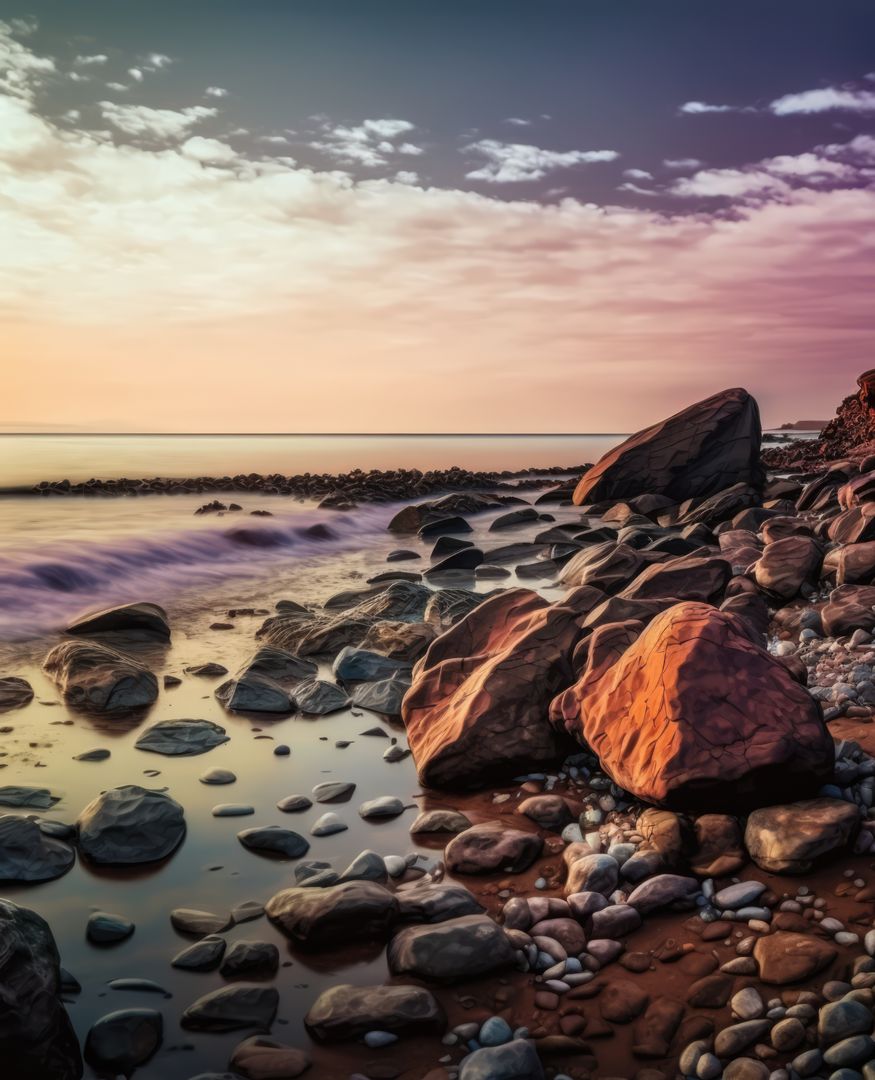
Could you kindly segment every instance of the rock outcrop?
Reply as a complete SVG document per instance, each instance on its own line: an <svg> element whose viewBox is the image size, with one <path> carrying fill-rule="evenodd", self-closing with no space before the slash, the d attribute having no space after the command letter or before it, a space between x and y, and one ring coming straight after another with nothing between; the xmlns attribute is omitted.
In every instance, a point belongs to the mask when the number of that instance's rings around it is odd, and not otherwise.
<svg viewBox="0 0 875 1080"><path fill-rule="evenodd" d="M664 495L679 503L692 498L707 497L738 483L761 488L763 476L760 460L761 425L757 403L744 389L730 389L716 394L634 435L608 453L585 474L575 490L573 500L576 505L648 494Z"/></svg>
<svg viewBox="0 0 875 1080"><path fill-rule="evenodd" d="M608 624L593 634L587 667L578 682L553 701L551 719L590 746L613 779L626 790L647 801L679 809L733 809L774 801L784 793L794 798L813 793L833 771L833 747L817 704L778 662L753 641L749 626L737 617L700 603L686 602L663 611L623 652L636 623Z"/></svg>

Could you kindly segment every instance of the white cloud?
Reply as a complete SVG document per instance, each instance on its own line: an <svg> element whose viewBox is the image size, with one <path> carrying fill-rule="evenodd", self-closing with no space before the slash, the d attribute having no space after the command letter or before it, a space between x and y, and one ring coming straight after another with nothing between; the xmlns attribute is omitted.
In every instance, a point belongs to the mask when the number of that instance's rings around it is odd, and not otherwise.
<svg viewBox="0 0 875 1080"><path fill-rule="evenodd" d="M168 141L183 138L198 122L217 115L218 109L202 106L191 106L178 110L158 109L145 106L120 104L102 100L99 104L104 119L120 131L132 136L150 138L162 141Z"/></svg>
<svg viewBox="0 0 875 1080"><path fill-rule="evenodd" d="M90 55L76 55L74 63L79 66L92 66L103 65L108 62L108 56L105 54L94 54Z"/></svg>
<svg viewBox="0 0 875 1080"><path fill-rule="evenodd" d="M240 160L237 152L228 144L212 138L207 138L200 136L191 136L180 147L180 152L187 157L205 164L226 164Z"/></svg>
<svg viewBox="0 0 875 1080"><path fill-rule="evenodd" d="M768 172L789 178L794 178L811 182L818 182L822 180L856 180L858 171L849 165L838 162L810 151L796 155L780 155L764 160L763 166Z"/></svg>
<svg viewBox="0 0 875 1080"><path fill-rule="evenodd" d="M15 39L15 34L29 34L36 28L36 24L28 20L12 20L11 24L0 21L0 92L26 100L32 100L35 92L42 84L44 78L55 72L56 66L52 58L39 56Z"/></svg>
<svg viewBox="0 0 875 1080"><path fill-rule="evenodd" d="M831 157L846 159L862 164L875 164L875 136L867 134L859 134L846 143L840 144L831 144L816 148L822 153Z"/></svg>
<svg viewBox="0 0 875 1080"><path fill-rule="evenodd" d="M554 151L526 144L504 143L489 138L467 145L465 151L487 158L486 163L479 168L468 172L466 178L491 183L514 183L538 180L555 171L581 164L613 161L620 155L614 150L586 150Z"/></svg>
<svg viewBox="0 0 875 1080"><path fill-rule="evenodd" d="M531 120L519 117L509 117L504 120L505 123L517 126L531 126Z"/></svg>
<svg viewBox="0 0 875 1080"><path fill-rule="evenodd" d="M761 170L749 170L725 168L700 171L690 177L677 180L672 187L672 193L684 197L697 197L714 198L721 197L741 199L768 194L772 195L791 191L790 186L778 177Z"/></svg>
<svg viewBox="0 0 875 1080"><path fill-rule="evenodd" d="M263 143L273 145L288 145L289 141L287 137L283 135L259 135L257 141Z"/></svg>
<svg viewBox="0 0 875 1080"><path fill-rule="evenodd" d="M650 197L655 196L661 193L653 189L643 187L631 181L627 181L618 186L617 190Z"/></svg>
<svg viewBox="0 0 875 1080"><path fill-rule="evenodd" d="M130 88L125 84L113 81L106 84L107 88L116 92L124 92Z"/></svg>
<svg viewBox="0 0 875 1080"><path fill-rule="evenodd" d="M653 180L653 175L649 171L637 168L630 168L623 171L623 176L630 180Z"/></svg>
<svg viewBox="0 0 875 1080"><path fill-rule="evenodd" d="M205 91L206 96L218 98L225 98L228 94L227 89L216 86L208 86Z"/></svg>
<svg viewBox="0 0 875 1080"><path fill-rule="evenodd" d="M663 164L667 169L677 170L694 169L700 167L703 163L698 159L690 157L689 158L671 159L664 159Z"/></svg>
<svg viewBox="0 0 875 1080"><path fill-rule="evenodd" d="M726 113L736 111L736 106L721 104L711 104L700 101L688 101L679 107L679 113L690 115L720 113Z"/></svg>
<svg viewBox="0 0 875 1080"><path fill-rule="evenodd" d="M396 173L394 178L396 182L405 184L414 185L419 184L419 175L415 171L401 170Z"/></svg>
<svg viewBox="0 0 875 1080"><path fill-rule="evenodd" d="M866 114L875 113L875 91L846 89L827 87L785 95L771 102L769 108L776 115L780 116L802 114L814 114L832 111L845 111Z"/></svg>
<svg viewBox="0 0 875 1080"><path fill-rule="evenodd" d="M169 66L172 62L171 57L161 53L154 52L149 54L144 61L144 66L149 70L158 70Z"/></svg>
<svg viewBox="0 0 875 1080"><path fill-rule="evenodd" d="M421 156L424 152L424 148L409 142L403 142L397 148L397 153L409 156Z"/></svg>
<svg viewBox="0 0 875 1080"><path fill-rule="evenodd" d="M385 118L381 119L366 119L356 126L333 126L326 122L322 124L322 137L311 142L310 146L341 162L373 167L387 164L389 158L393 153L415 154L421 151L408 141L396 146L396 139L416 129L414 124L404 119Z"/></svg>
<svg viewBox="0 0 875 1080"><path fill-rule="evenodd" d="M128 73L131 77L133 79L138 82L142 82L144 77L143 72L140 68L133 67L128 69Z"/></svg>

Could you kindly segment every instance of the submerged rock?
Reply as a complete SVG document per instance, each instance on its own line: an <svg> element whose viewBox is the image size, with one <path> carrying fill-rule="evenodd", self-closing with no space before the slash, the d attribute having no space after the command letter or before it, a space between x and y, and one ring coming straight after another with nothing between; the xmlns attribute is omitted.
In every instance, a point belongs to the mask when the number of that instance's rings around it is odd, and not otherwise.
<svg viewBox="0 0 875 1080"><path fill-rule="evenodd" d="M229 741L224 728L208 720L196 719L163 720L149 728L136 740L135 748L169 756L193 756L205 753L217 746Z"/></svg>
<svg viewBox="0 0 875 1080"><path fill-rule="evenodd" d="M257 827L244 830L237 834L237 838L244 847L255 852L281 856L288 858L298 858L306 854L310 846L309 842L299 834L293 831L276 826L269 827Z"/></svg>
<svg viewBox="0 0 875 1080"><path fill-rule="evenodd" d="M182 806L166 794L132 785L107 790L91 802L81 813L78 820L80 850L92 861L103 864L129 865L159 860L172 853L182 841L185 834L185 820Z"/></svg>
<svg viewBox="0 0 875 1080"><path fill-rule="evenodd" d="M133 934L135 929L134 923L122 916L106 912L98 911L91 914L88 919L86 926L86 936L89 941L99 944L109 944L125 940Z"/></svg>
<svg viewBox="0 0 875 1080"><path fill-rule="evenodd" d="M304 1018L304 1023L311 1035L323 1042L334 1042L358 1039L370 1031L378 1030L401 1034L427 1034L444 1032L446 1018L442 1008L432 994L426 988L397 985L355 986L343 984L332 987L320 994Z"/></svg>
<svg viewBox="0 0 875 1080"><path fill-rule="evenodd" d="M158 684L156 676L136 660L96 642L66 641L53 648L44 661L44 669L58 684L66 701L75 706L107 713L124 712L150 705L158 698Z"/></svg>
<svg viewBox="0 0 875 1080"><path fill-rule="evenodd" d="M66 631L69 634L88 637L110 635L123 636L132 639L154 640L165 642L170 640L171 630L166 611L157 604L145 602L137 602L105 609L81 616L69 624Z"/></svg>
<svg viewBox="0 0 875 1080"><path fill-rule="evenodd" d="M279 994L275 988L261 985L237 984L219 988L199 998L183 1012L180 1023L186 1029L222 1032L250 1029L268 1031L275 1017L279 1001Z"/></svg>
<svg viewBox="0 0 875 1080"><path fill-rule="evenodd" d="M253 1036L239 1044L232 1053L230 1063L232 1068L238 1070L241 1075L256 1080L291 1080L305 1072L311 1066L311 1059L305 1051L287 1045L265 1036Z"/></svg>
<svg viewBox="0 0 875 1080"><path fill-rule="evenodd" d="M13 676L0 678L0 713L23 707L31 701L34 695L32 687L25 679Z"/></svg>
<svg viewBox="0 0 875 1080"><path fill-rule="evenodd" d="M89 1030L85 1046L85 1059L96 1068L128 1075L138 1066L149 1060L160 1046L163 1034L163 1017L157 1010L142 1008L131 1008L110 1013L99 1019Z"/></svg>

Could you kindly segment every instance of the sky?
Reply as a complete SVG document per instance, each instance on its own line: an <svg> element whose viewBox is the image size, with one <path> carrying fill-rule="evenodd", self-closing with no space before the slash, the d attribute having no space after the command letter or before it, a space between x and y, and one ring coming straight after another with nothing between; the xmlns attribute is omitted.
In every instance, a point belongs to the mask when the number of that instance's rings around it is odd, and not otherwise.
<svg viewBox="0 0 875 1080"><path fill-rule="evenodd" d="M622 432L634 430L721 388L744 385L758 397L766 424L830 417L861 371L875 366L875 6L868 0L734 0L730 5L681 0L269 0L0 0L0 430L355 432Z"/></svg>

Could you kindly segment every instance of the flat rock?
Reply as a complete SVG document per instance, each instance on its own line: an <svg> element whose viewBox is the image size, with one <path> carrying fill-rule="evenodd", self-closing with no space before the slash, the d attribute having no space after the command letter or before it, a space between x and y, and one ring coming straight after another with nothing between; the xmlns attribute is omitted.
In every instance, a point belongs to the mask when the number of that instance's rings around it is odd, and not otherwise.
<svg viewBox="0 0 875 1080"><path fill-rule="evenodd" d="M827 967L837 955L837 950L828 943L811 935L782 931L775 932L759 939L755 943L753 955L759 966L759 976L762 982L775 985L785 985L805 980Z"/></svg>
<svg viewBox="0 0 875 1080"><path fill-rule="evenodd" d="M313 949L337 948L354 941L384 939L398 914L399 906L396 897L379 883L367 881L350 881L319 889L300 887L283 890L272 897L265 906L267 917L298 945Z"/></svg>
<svg viewBox="0 0 875 1080"><path fill-rule="evenodd" d="M298 794L284 797L276 804L279 810L286 813L294 813L306 811L313 805L312 801L305 795Z"/></svg>
<svg viewBox="0 0 875 1080"><path fill-rule="evenodd" d="M423 879L400 884L395 893L399 906L399 920L418 924L442 922L467 915L480 914L484 909L472 892L460 884L452 883L436 883Z"/></svg>
<svg viewBox="0 0 875 1080"><path fill-rule="evenodd" d="M311 1066L311 1059L305 1051L287 1045L265 1036L254 1036L239 1044L234 1050L229 1064L248 1080L290 1080L303 1074Z"/></svg>
<svg viewBox="0 0 875 1080"><path fill-rule="evenodd" d="M312 792L316 803L323 803L347 801L356 789L356 784L352 782L326 781L315 786Z"/></svg>
<svg viewBox="0 0 875 1080"><path fill-rule="evenodd" d="M0 713L23 707L31 701L34 695L32 687L25 679L13 676L0 678Z"/></svg>
<svg viewBox="0 0 875 1080"><path fill-rule="evenodd" d="M255 812L255 807L250 804L238 803L221 803L213 807L211 811L211 816L219 818L247 816L252 816Z"/></svg>
<svg viewBox="0 0 875 1080"><path fill-rule="evenodd" d="M160 1046L163 1034L163 1019L161 1014L155 1010L143 1008L131 1008L110 1013L98 1019L88 1032L85 1045L85 1059L94 1067L101 1070L110 1070L114 1073L129 1074L138 1066L149 1060Z"/></svg>
<svg viewBox="0 0 875 1080"><path fill-rule="evenodd" d="M769 872L797 874L808 872L819 858L845 847L859 824L860 812L856 805L839 799L817 798L789 804L765 807L754 812L749 816L745 832L745 843L752 860Z"/></svg>
<svg viewBox="0 0 875 1080"><path fill-rule="evenodd" d="M63 841L45 835L36 822L29 818L11 814L2 814L0 818L0 881L38 882L52 880L61 876L71 869L75 861L75 850Z"/></svg>
<svg viewBox="0 0 875 1080"><path fill-rule="evenodd" d="M345 709L349 704L349 698L344 690L332 683L322 680L314 679L300 684L295 691L295 702L300 712L311 715L325 715Z"/></svg>
<svg viewBox="0 0 875 1080"><path fill-rule="evenodd" d="M228 669L222 664L215 662L204 663L186 666L184 669L186 673L200 677L209 678L219 677L228 673Z"/></svg>
<svg viewBox="0 0 875 1080"><path fill-rule="evenodd" d="M515 960L515 953L502 928L486 915L472 914L434 924L405 927L399 930L390 941L387 956L390 972L438 982L451 982L476 977L512 966Z"/></svg>
<svg viewBox="0 0 875 1080"><path fill-rule="evenodd" d="M344 831L348 829L348 825L340 819L338 815L332 812L327 812L319 817L313 824L310 830L310 835L318 837L323 837L335 834Z"/></svg>
<svg viewBox="0 0 875 1080"><path fill-rule="evenodd" d="M543 847L543 840L536 834L502 826L493 821L473 826L455 836L446 847L445 856L447 867L452 873L477 874L496 872L518 873L528 868L540 854Z"/></svg>
<svg viewBox="0 0 875 1080"><path fill-rule="evenodd" d="M104 748L95 748L73 756L73 760L85 762L98 762L108 759L111 755L111 750Z"/></svg>
<svg viewBox="0 0 875 1080"><path fill-rule="evenodd" d="M0 787L0 806L46 809L50 808L57 800L53 798L49 789L23 785L6 785Z"/></svg>
<svg viewBox="0 0 875 1080"><path fill-rule="evenodd" d="M320 994L305 1016L304 1023L311 1035L322 1042L336 1042L357 1039L372 1030L386 1031L401 1035L442 1033L447 1020L441 1006L428 990L421 987L397 985L357 986L343 984L332 987Z"/></svg>
<svg viewBox="0 0 875 1080"><path fill-rule="evenodd" d="M248 670L222 684L215 690L215 696L225 708L232 712L245 712L283 714L293 712L294 706L289 691L268 675L258 671Z"/></svg>
<svg viewBox="0 0 875 1080"><path fill-rule="evenodd" d="M396 817L403 813L405 808L401 799L391 796L381 796L362 803L359 809L359 815L366 820L375 819L382 819Z"/></svg>
<svg viewBox="0 0 875 1080"><path fill-rule="evenodd" d="M308 852L310 845L306 839L296 832L276 826L257 827L244 830L237 834L237 838L243 846L252 851L297 859Z"/></svg>
<svg viewBox="0 0 875 1080"><path fill-rule="evenodd" d="M226 949L226 942L224 938L218 936L210 935L184 949L175 956L171 962L172 966L180 969L203 972L215 970L219 965Z"/></svg>
<svg viewBox="0 0 875 1080"><path fill-rule="evenodd" d="M221 975L227 979L266 977L275 974L279 966L279 949L272 942L239 940L232 943L227 950L220 968Z"/></svg>
<svg viewBox="0 0 875 1080"><path fill-rule="evenodd" d="M149 728L136 740L135 748L168 756L195 756L205 753L219 745L229 741L224 728L212 721L200 719L162 720Z"/></svg>
<svg viewBox="0 0 875 1080"><path fill-rule="evenodd" d="M268 1031L275 1017L279 1001L279 995L276 988L242 983L219 988L201 997L185 1010L180 1021L183 1028L198 1030L222 1032L251 1029Z"/></svg>
<svg viewBox="0 0 875 1080"><path fill-rule="evenodd" d="M44 662L44 669L58 684L65 700L73 706L102 713L122 713L142 708L152 704L158 697L158 682L156 676L144 666L132 658L96 642L73 640L63 642L51 650Z"/></svg>
<svg viewBox="0 0 875 1080"><path fill-rule="evenodd" d="M184 908L176 908L171 911L170 916L171 923L176 930L182 933L202 936L215 935L228 928L231 924L231 917L227 914L221 915L203 910Z"/></svg>
<svg viewBox="0 0 875 1080"><path fill-rule="evenodd" d="M441 832L460 833L471 827L472 823L465 814L455 810L438 808L433 810L427 810L420 813L408 830L413 834Z"/></svg>
<svg viewBox="0 0 875 1080"><path fill-rule="evenodd" d="M108 790L97 797L80 814L78 821L80 851L90 859L101 864L131 865L159 860L172 853L182 841L185 834L185 821L183 807L164 793L146 790L134 784Z"/></svg>

